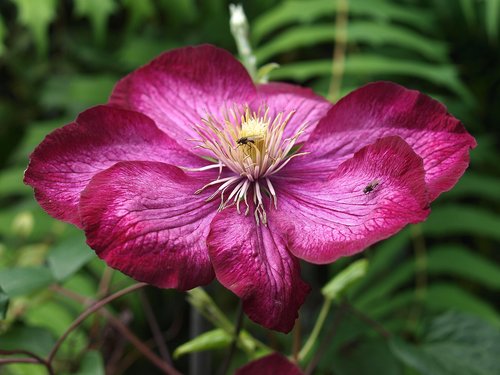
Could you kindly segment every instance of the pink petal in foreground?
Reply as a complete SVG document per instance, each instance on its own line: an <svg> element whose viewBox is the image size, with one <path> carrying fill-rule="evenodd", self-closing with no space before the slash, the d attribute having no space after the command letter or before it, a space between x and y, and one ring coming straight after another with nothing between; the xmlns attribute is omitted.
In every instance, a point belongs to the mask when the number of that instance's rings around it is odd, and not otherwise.
<svg viewBox="0 0 500 375"><path fill-rule="evenodd" d="M424 220L429 212L429 204L421 158L399 137L386 137L358 151L353 157L342 164L326 181L279 184L275 185L278 196L278 210L272 210L269 221L276 224L287 236L289 249L295 256L313 263L329 263L340 257L354 254L363 250L372 244L394 234L409 223L415 223Z"/></svg>
<svg viewBox="0 0 500 375"><path fill-rule="evenodd" d="M159 130L151 119L139 113L105 106L98 106L81 113L74 122L49 134L31 155L29 165L25 175L25 183L32 186L39 204L51 215L59 219L81 226L78 210L80 194L94 175L120 161L129 160L161 161L184 166L201 166L203 160L183 149L174 141Z"/></svg>
<svg viewBox="0 0 500 375"><path fill-rule="evenodd" d="M226 104L230 105L237 103L243 104L250 101L256 94L255 87L245 68L228 51L209 45L180 48L164 53L148 64L130 74L118 82L110 99L110 104L139 111L151 117L161 129L187 149L191 149L194 143L187 139L199 138L197 134L193 129L193 124L200 124L202 118L206 118L207 114L218 115Z"/></svg>
<svg viewBox="0 0 500 375"><path fill-rule="evenodd" d="M324 117L328 111L333 105L324 98L316 94L310 89L285 83L278 83L274 82L257 86L259 95L254 101L252 106L257 110L262 103L265 103L269 109L269 118L274 118L279 112L283 112L286 116L290 111L295 111L295 113L286 126L284 132L285 138L292 137L299 129L302 125L307 124L306 132L300 138L300 142L306 141L309 135L314 129L320 119Z"/></svg>
<svg viewBox="0 0 500 375"><path fill-rule="evenodd" d="M290 332L298 315L298 310L303 303L310 289L308 285L301 280L298 260L288 252L284 240L275 229L272 222L268 227L261 225L257 225L253 215L237 214L236 210L228 208L217 214L212 223L210 233L207 241L211 260L218 280L243 300L243 308L247 315L254 321L268 328L284 332Z"/></svg>
<svg viewBox="0 0 500 375"><path fill-rule="evenodd" d="M122 162L94 176L82 194L80 206L82 223L86 233L88 243L107 264L138 280L163 288L176 288L184 290L209 283L214 276L206 245L206 240L210 223L217 209L217 202L205 202L208 192L194 196L195 191L206 182L188 175L178 168L167 164L155 162Z"/></svg>
<svg viewBox="0 0 500 375"><path fill-rule="evenodd" d="M278 353L274 353L253 361L242 367L236 370L235 375L303 375L303 373L296 365L291 362L284 356Z"/></svg>
<svg viewBox="0 0 500 375"><path fill-rule="evenodd" d="M439 194L452 188L466 169L469 162L469 150L477 145L474 138L466 131L460 121L449 114L445 106L418 91L410 90L391 82L376 82L365 86L351 93L337 103L323 120L319 123L304 149L311 151L311 160L316 159L314 163L332 170L343 161L350 158L358 150L382 137L396 135L404 139L423 160L427 183L431 200L435 199Z"/></svg>

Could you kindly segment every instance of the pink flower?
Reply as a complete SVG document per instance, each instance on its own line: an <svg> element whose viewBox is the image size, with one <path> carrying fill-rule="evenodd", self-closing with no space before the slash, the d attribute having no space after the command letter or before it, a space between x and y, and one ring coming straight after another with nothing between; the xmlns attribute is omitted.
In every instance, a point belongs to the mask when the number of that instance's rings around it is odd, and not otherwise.
<svg viewBox="0 0 500 375"><path fill-rule="evenodd" d="M388 82L373 83L355 91L333 106L310 90L283 83L272 83L255 86L243 66L227 52L210 45L171 50L122 79L115 88L108 105L94 107L80 114L75 122L51 133L32 154L24 181L34 188L36 199L49 214L84 229L88 243L107 264L139 280L164 288L188 289L209 283L215 277L225 286L243 299L245 311L251 319L269 328L285 332L291 329L310 287L300 278L299 259L321 264L354 254L395 233L408 224L423 221L429 213L429 204L441 193L453 187L468 165L470 150L476 142L443 105L422 94Z"/></svg>
<svg viewBox="0 0 500 375"><path fill-rule="evenodd" d="M281 354L277 353L273 353L257 360L251 362L237 370L234 375L303 375L303 372L294 364Z"/></svg>

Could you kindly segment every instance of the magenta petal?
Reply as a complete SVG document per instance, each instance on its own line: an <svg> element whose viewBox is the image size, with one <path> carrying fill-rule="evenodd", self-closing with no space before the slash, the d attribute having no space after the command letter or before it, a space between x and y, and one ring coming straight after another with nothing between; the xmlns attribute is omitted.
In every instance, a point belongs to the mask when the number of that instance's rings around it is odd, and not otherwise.
<svg viewBox="0 0 500 375"><path fill-rule="evenodd" d="M319 123L305 148L312 151L311 158L317 159L316 163L332 169L345 160L351 157L356 151L382 137L396 135L404 139L423 160L427 183L431 200L435 199L439 194L453 187L468 166L470 149L476 146L474 138L468 134L461 123L448 113L445 106L423 94L389 82L377 82L365 86L351 93L337 103L323 120Z"/></svg>
<svg viewBox="0 0 500 375"><path fill-rule="evenodd" d="M274 118L279 112L283 112L286 116L290 111L295 111L295 113L288 123L285 129L285 138L293 136L302 125L307 124L307 128L304 134L300 138L300 142L304 142L309 136L316 126L320 119L324 117L332 106L332 104L324 98L316 94L310 89L294 85L283 83L269 83L257 86L259 97L254 101L252 106L256 108L264 102L268 107L270 118Z"/></svg>
<svg viewBox="0 0 500 375"><path fill-rule="evenodd" d="M269 220L276 224L288 237L289 250L296 256L312 263L329 263L340 257L354 254L365 249L370 245L395 233L409 223L415 223L424 220L429 212L428 206L429 202L424 179L424 172L421 159L400 137L386 137L358 151L353 157L342 164L327 181L302 183L283 180L277 185L278 203L278 210L271 211Z"/></svg>
<svg viewBox="0 0 500 375"><path fill-rule="evenodd" d="M164 53L148 64L130 74L117 83L110 99L110 103L126 108L134 109L147 115L155 121L160 128L186 148L192 148L194 144L187 139L200 138L193 129L193 124L200 124L202 118L207 118L207 113L217 117L225 105L231 106L234 102L242 104L250 101L255 95L256 90L251 78L244 67L228 51L209 45L180 48Z"/></svg>
<svg viewBox="0 0 500 375"><path fill-rule="evenodd" d="M94 176L82 194L80 206L81 217L87 238L87 242L107 264L138 280L163 288L176 288L184 290L209 283L214 277L208 254L206 243L210 223L217 210L217 202L205 202L208 193L194 195L195 191L206 182L187 175L180 169L171 165L155 162L121 162Z"/></svg>
<svg viewBox="0 0 500 375"><path fill-rule="evenodd" d="M226 209L216 215L211 225L211 230L207 242L211 259L217 278L223 285L242 298L244 310L251 319L263 326L283 332L290 332L298 315L298 311L310 289L308 285L301 280L298 260L288 252L283 238L275 231L272 223L267 227L263 225L257 225L253 215L237 214L236 209Z"/></svg>
<svg viewBox="0 0 500 375"><path fill-rule="evenodd" d="M25 174L25 183L33 187L39 204L51 215L81 227L78 211L78 205L80 194L93 176L103 170L122 160L143 160L159 161L186 166L198 166L202 163L201 159L186 151L157 128L152 120L140 113L104 106L98 106L81 113L75 122L54 131L36 148L30 158L30 163Z"/></svg>
<svg viewBox="0 0 500 375"><path fill-rule="evenodd" d="M235 375L303 375L303 372L294 364L281 354L277 353L273 353L259 359L255 360L236 370Z"/></svg>

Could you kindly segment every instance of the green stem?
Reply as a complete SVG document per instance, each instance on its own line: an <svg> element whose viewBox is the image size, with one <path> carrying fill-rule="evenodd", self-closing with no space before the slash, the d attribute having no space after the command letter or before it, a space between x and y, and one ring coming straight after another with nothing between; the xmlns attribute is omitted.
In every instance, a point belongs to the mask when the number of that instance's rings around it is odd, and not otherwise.
<svg viewBox="0 0 500 375"><path fill-rule="evenodd" d="M234 333L234 326L224 313L219 308L206 292L200 287L187 291L188 296L187 300L196 309L209 321L216 327L222 329L233 337ZM246 331L241 331L238 337L238 346L248 354L250 355L254 353L256 346L266 351L272 351L268 346L255 338Z"/></svg>
<svg viewBox="0 0 500 375"><path fill-rule="evenodd" d="M331 307L332 303L332 299L325 299L325 300L322 306L314 327L312 331L305 344L299 353L298 357L299 361L306 358L316 342L325 322Z"/></svg>
<svg viewBox="0 0 500 375"><path fill-rule="evenodd" d="M348 0L337 0L337 10L335 26L335 44L333 56L332 71L332 76L328 93L328 98L334 103L339 99L345 67L345 61L347 42L348 38L347 34L348 22Z"/></svg>
<svg viewBox="0 0 500 375"><path fill-rule="evenodd" d="M237 46L238 52L243 64L254 81L257 79L257 63L255 55L253 53L249 39L249 27L247 19L242 6L238 5L230 4L229 8L231 16L230 19L230 26L231 32L235 40Z"/></svg>

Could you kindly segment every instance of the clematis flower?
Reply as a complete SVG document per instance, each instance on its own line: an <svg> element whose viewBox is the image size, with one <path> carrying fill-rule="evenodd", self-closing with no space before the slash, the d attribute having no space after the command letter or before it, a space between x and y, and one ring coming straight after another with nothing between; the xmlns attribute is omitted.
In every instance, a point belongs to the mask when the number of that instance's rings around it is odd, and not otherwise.
<svg viewBox="0 0 500 375"><path fill-rule="evenodd" d="M303 373L296 365L291 362L284 356L278 353L273 353L262 358L255 360L236 370L235 375L274 375L278 374L295 375L303 375Z"/></svg>
<svg viewBox="0 0 500 375"><path fill-rule="evenodd" d="M318 264L333 262L340 257L352 255L395 233L408 224L423 221L429 213L429 203L455 184L468 165L470 150L476 142L442 104L420 93L389 82L373 83L354 91L334 106L308 89L284 83L254 84L243 66L227 52L210 45L171 50L118 82L107 105L94 107L80 114L76 121L48 135L33 153L24 180L34 188L36 199L49 214L83 229L90 247L109 265L136 279L159 287L185 290L209 283L214 277L243 300L244 310L251 319L266 327L285 332L290 331L310 287L300 278L299 259Z"/></svg>

